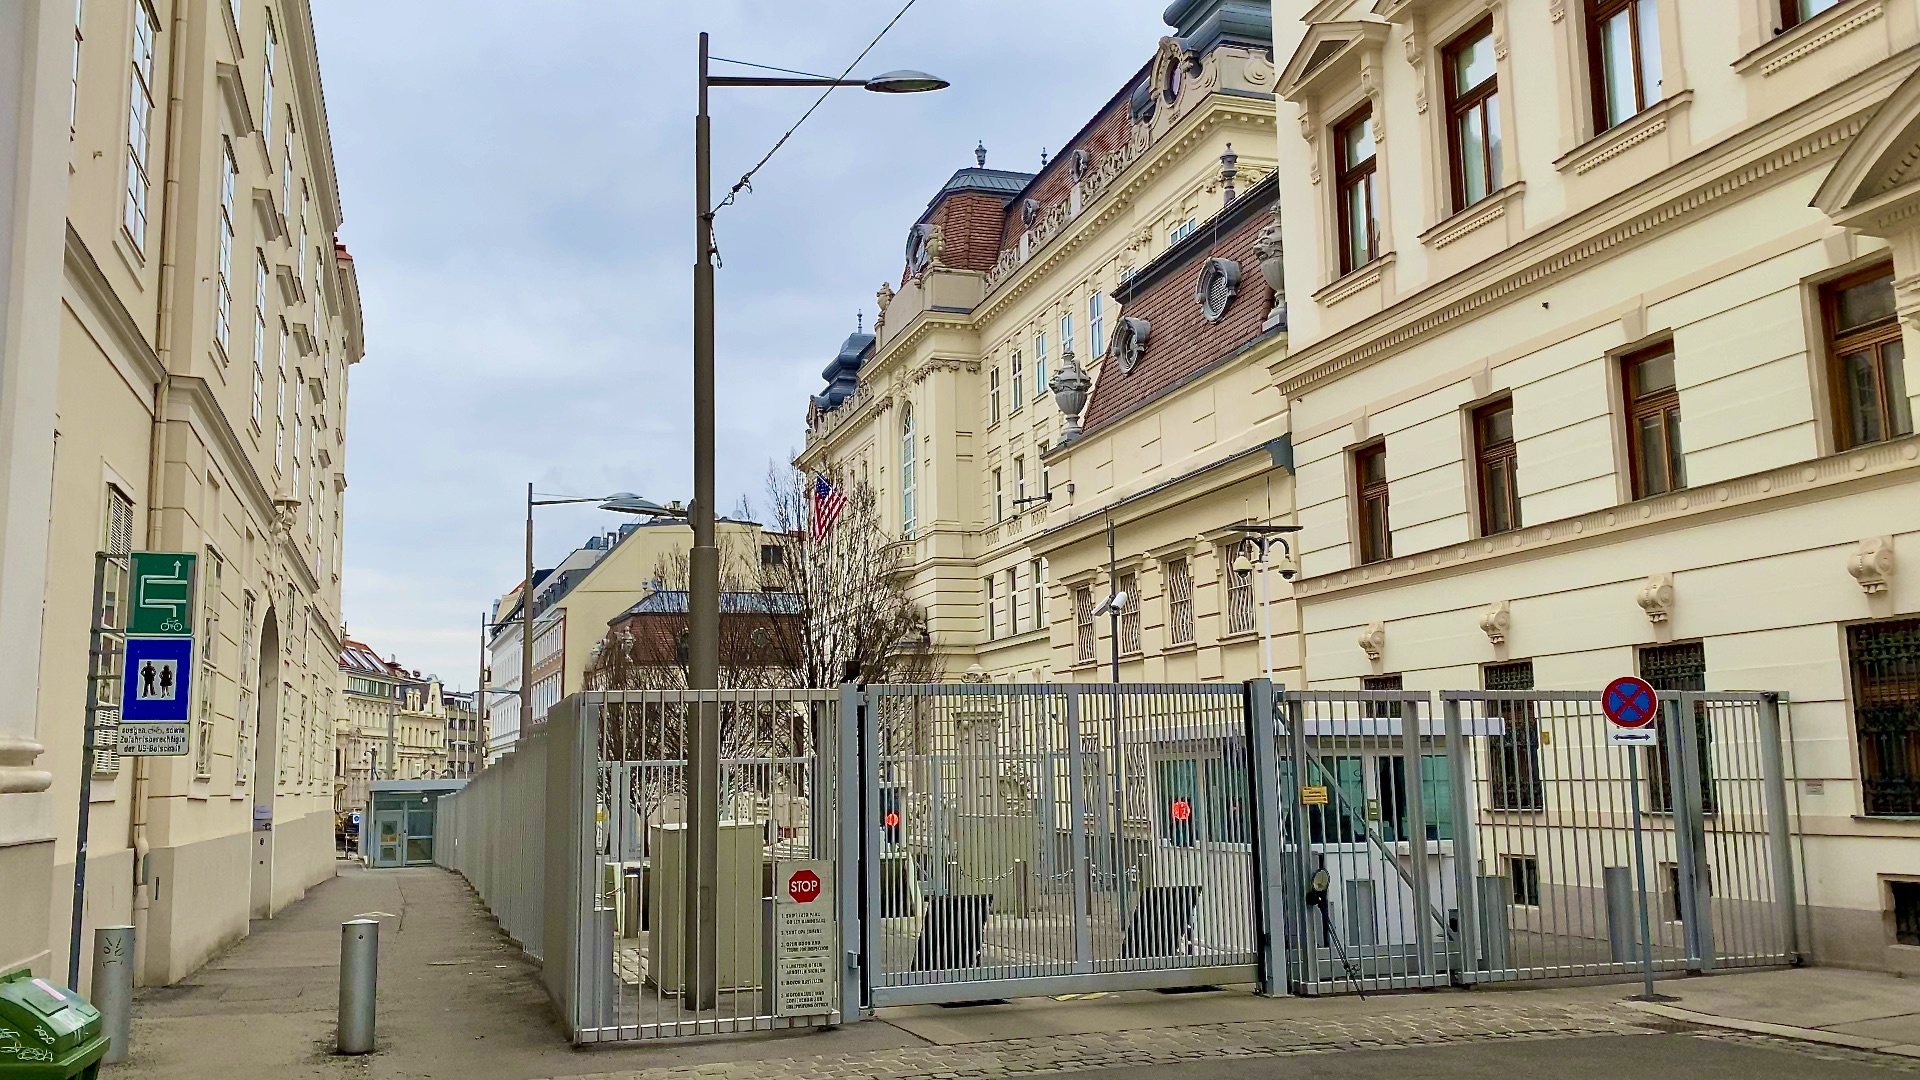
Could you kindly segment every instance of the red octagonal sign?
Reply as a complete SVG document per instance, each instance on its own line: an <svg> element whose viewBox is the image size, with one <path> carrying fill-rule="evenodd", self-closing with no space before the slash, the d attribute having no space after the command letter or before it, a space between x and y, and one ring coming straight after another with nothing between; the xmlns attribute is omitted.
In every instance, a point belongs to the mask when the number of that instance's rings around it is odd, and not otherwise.
<svg viewBox="0 0 1920 1080"><path fill-rule="evenodd" d="M795 902L804 904L812 902L820 896L822 888L821 880L815 872L810 870L799 870L790 877L787 888L790 896Z"/></svg>

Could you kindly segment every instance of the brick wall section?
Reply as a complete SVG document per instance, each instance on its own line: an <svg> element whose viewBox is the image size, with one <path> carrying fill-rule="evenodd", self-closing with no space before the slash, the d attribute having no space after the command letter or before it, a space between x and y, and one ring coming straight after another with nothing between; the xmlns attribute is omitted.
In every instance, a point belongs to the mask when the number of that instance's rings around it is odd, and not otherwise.
<svg viewBox="0 0 1920 1080"><path fill-rule="evenodd" d="M1096 168L1108 153L1126 146L1131 137L1132 125L1130 113L1131 89L1138 83L1137 79L1128 84L1128 89L1112 101L1104 112L1070 145L1062 149L1029 187L1024 196L1014 200L1005 211L1004 238L999 246L1003 250L1017 247L1021 234L1026 230L1021 209L1028 198L1040 202L1042 216L1054 206L1068 201L1073 186L1071 163L1073 151L1085 148L1092 157L1091 168Z"/></svg>
<svg viewBox="0 0 1920 1080"><path fill-rule="evenodd" d="M1204 223L1182 265L1124 305L1107 328L1111 337L1119 317L1145 318L1151 326L1145 355L1130 373L1121 374L1118 364L1106 359L1082 424L1088 432L1125 417L1148 401L1261 336L1274 297L1252 252L1256 238L1271 219L1268 213L1253 213L1212 244L1207 242L1211 226ZM1225 258L1239 263L1241 273L1237 292L1219 323L1208 322L1196 297L1199 276L1208 259Z"/></svg>

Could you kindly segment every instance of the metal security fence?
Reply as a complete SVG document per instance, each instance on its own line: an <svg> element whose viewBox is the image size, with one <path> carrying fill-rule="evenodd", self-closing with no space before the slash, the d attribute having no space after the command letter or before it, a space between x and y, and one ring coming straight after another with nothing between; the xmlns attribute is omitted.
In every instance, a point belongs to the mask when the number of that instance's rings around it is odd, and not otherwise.
<svg viewBox="0 0 1920 1080"><path fill-rule="evenodd" d="M1657 747L1613 747L1597 693L1517 691L1284 691L1260 680L1243 685L964 684L769 691L639 691L577 695L553 707L543 728L441 805L440 863L466 875L509 933L543 961L543 980L577 1042L627 1041L842 1023L879 1007L1123 989L1255 983L1265 993L1318 994L1633 974L1670 975L1792 962L1798 955L1792 839L1778 698L1763 694L1662 692ZM718 735L721 764L707 813L718 818L711 872L689 855L689 735L702 722ZM812 992L794 993L793 972L812 978Z"/></svg>
<svg viewBox="0 0 1920 1080"><path fill-rule="evenodd" d="M1250 771L1244 689L1238 685L1017 685L981 684L869 687L863 716L867 801L863 824L867 917L863 937L872 1006L1142 987L1171 987L1255 981L1257 969Z"/></svg>
<svg viewBox="0 0 1920 1080"><path fill-rule="evenodd" d="M1793 868L1777 698L1761 694L1660 693L1659 746L1610 747L1598 694L1538 692L1446 692L1447 725L1458 725L1464 744L1456 763L1467 789L1456 847L1473 880L1462 877L1469 981L1577 977L1637 972L1647 950L1657 971L1682 972L1788 963L1796 954ZM1637 773L1640 792L1639 840L1643 853L1636 866L1632 778ZM1644 896L1649 934L1641 935L1640 907Z"/></svg>
<svg viewBox="0 0 1920 1080"><path fill-rule="evenodd" d="M578 1042L619 1041L777 1029L839 1022L838 1008L796 1014L776 1001L775 871L783 862L835 859L838 832L833 763L839 691L740 690L711 692L631 691L582 695L586 723L595 736L590 763L594 774L593 829L581 870L593 876L592 907L577 953L586 978L576 1034ZM704 708L720 734L717 855L710 881L688 848L690 735ZM700 911L688 900L699 889L711 889L715 924L708 938L694 932ZM718 951L703 963L701 954L708 939Z"/></svg>

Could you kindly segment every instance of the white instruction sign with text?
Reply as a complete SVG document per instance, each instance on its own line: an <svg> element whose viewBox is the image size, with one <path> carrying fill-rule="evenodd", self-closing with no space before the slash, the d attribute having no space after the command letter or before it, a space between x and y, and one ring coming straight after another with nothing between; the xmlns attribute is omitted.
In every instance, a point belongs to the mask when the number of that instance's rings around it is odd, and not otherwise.
<svg viewBox="0 0 1920 1080"><path fill-rule="evenodd" d="M774 933L776 1013L781 1016L817 1016L833 1012L837 1004L836 966L834 960L837 932L830 860L797 860L776 862Z"/></svg>

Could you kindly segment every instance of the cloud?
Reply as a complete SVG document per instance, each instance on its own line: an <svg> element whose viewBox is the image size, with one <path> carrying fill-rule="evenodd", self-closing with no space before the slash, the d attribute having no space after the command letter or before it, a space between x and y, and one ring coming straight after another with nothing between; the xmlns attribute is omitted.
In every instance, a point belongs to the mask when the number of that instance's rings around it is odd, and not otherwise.
<svg viewBox="0 0 1920 1080"><path fill-rule="evenodd" d="M688 497L695 36L711 30L717 55L835 75L899 8L896 0L718 0L694 5L655 0L321 0L314 13L345 212L343 235L361 274L368 354L350 377L345 605L349 631L381 652L464 687L475 681L478 623L489 602L521 578L522 499L529 480L542 491L593 494L629 489L661 501ZM1164 0L921 0L861 66L861 73L909 67L937 72L955 85L943 93L902 98L837 92L719 218L719 505L759 493L767 462L802 444L805 399L861 310L871 320L875 287L899 272L905 232L946 177L984 140L997 167L1029 169L1072 136L1154 51ZM808 90L715 91L715 186L724 191L812 102ZM539 562L546 566L616 519L589 509L554 508L538 519Z"/></svg>

